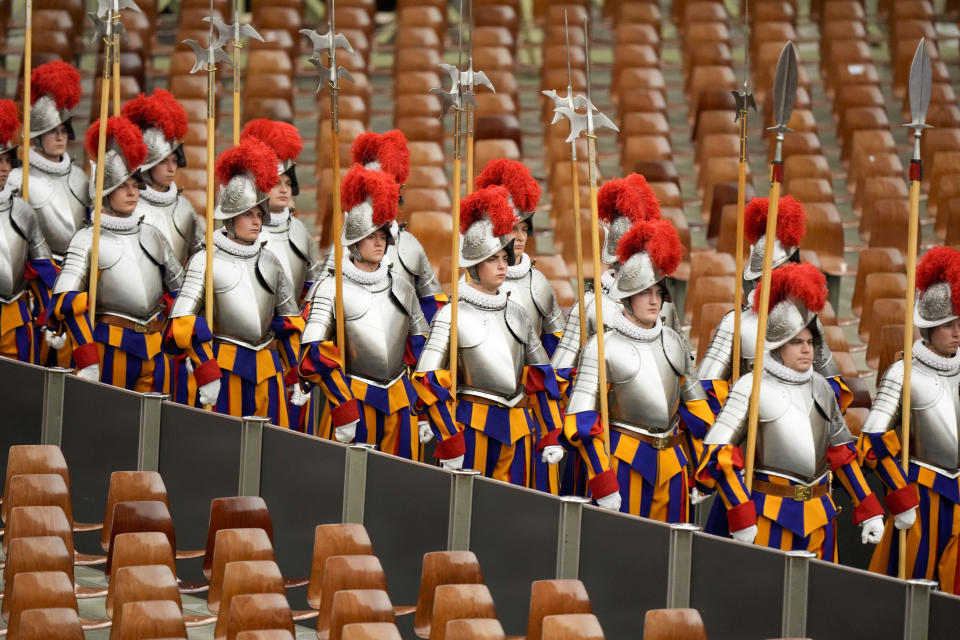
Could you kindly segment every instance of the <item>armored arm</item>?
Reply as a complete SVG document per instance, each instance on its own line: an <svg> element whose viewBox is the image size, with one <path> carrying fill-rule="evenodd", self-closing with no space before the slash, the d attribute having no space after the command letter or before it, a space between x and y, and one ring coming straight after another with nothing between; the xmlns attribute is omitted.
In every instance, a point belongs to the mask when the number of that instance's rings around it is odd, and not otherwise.
<svg viewBox="0 0 960 640"><path fill-rule="evenodd" d="M172 318L200 315L203 309L204 301L206 259L205 252L197 252L189 259L185 275L177 297L170 314Z"/></svg>
<svg viewBox="0 0 960 640"><path fill-rule="evenodd" d="M862 433L881 435L894 428L899 421L901 410L903 375L903 361L898 361L889 367L882 377L870 411L862 427Z"/></svg>
<svg viewBox="0 0 960 640"><path fill-rule="evenodd" d="M421 355L416 367L416 373L425 373L443 370L447 370L449 366L450 333L451 329L450 322L451 318L450 307L446 306L439 311L435 317Z"/></svg>
<svg viewBox="0 0 960 640"><path fill-rule="evenodd" d="M68 247L62 264L60 273L54 285L53 290L54 295L61 294L72 291L87 291L91 256L92 238L92 233L90 229L83 229L75 234Z"/></svg>
<svg viewBox="0 0 960 640"><path fill-rule="evenodd" d="M733 334L733 311L724 316L717 328L698 369L697 376L702 381L721 380L725 381L729 379L732 372Z"/></svg>
<svg viewBox="0 0 960 640"><path fill-rule="evenodd" d="M575 304L571 309L566 320L560 340L551 359L554 369L560 372L569 370L576 366L580 351L580 328L579 305ZM589 306L593 294L588 292L585 296L585 308Z"/></svg>
<svg viewBox="0 0 960 640"><path fill-rule="evenodd" d="M334 301L332 296L330 283L325 283L316 287L313 295L309 302L310 309L306 322L301 341L305 345L312 343L322 342L330 340L335 328L335 318Z"/></svg>

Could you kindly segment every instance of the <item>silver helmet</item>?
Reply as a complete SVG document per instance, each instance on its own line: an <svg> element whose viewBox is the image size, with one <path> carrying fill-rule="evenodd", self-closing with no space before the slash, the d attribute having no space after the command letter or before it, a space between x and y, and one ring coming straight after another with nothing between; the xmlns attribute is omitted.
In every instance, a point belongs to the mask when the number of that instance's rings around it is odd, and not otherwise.
<svg viewBox="0 0 960 640"><path fill-rule="evenodd" d="M257 138L250 137L242 139L240 144L230 148L221 154L216 163L216 178L222 184L214 212L214 220L228 220L258 207L266 216L268 212L266 206L269 191L277 183L276 157L273 151Z"/></svg>
<svg viewBox="0 0 960 640"><path fill-rule="evenodd" d="M509 201L514 210L516 222L528 220L533 216L541 196L541 188L526 166L517 161L503 158L490 160L476 178L475 183L477 189L498 185L506 188L509 194Z"/></svg>
<svg viewBox="0 0 960 640"><path fill-rule="evenodd" d="M773 250L772 268L776 269L790 260L798 251L800 242L806 231L806 214L801 203L790 196L786 196L779 199L776 233ZM756 280L762 276L764 255L766 243L765 235L769 198L752 198L745 210L745 235L751 244L750 255L743 273L744 279L750 281Z"/></svg>
<svg viewBox="0 0 960 640"><path fill-rule="evenodd" d="M399 187L392 176L384 172L371 170L357 164L352 167L342 181L341 197L344 207L348 207L345 216L341 237L341 244L349 250L354 257L359 257L356 244L379 229L385 230L388 244L393 243L393 236L389 231L398 214Z"/></svg>
<svg viewBox="0 0 960 640"><path fill-rule="evenodd" d="M817 330L817 315L823 308L826 302L827 293L825 276L812 264L791 264L772 272L771 279L769 310L766 327L765 350L772 351L781 347L806 328L810 328L816 341L823 339Z"/></svg>
<svg viewBox="0 0 960 640"><path fill-rule="evenodd" d="M145 171L151 169L172 154L176 154L178 167L186 167L186 159L182 149L183 142L180 140L169 140L159 128L151 127L143 131L144 141L148 148L147 158L141 168Z"/></svg>
<svg viewBox="0 0 960 640"><path fill-rule="evenodd" d="M287 174L291 181L291 191L294 196L299 195L299 185L295 173L296 160L303 147L302 139L296 127L286 122L261 118L252 120L246 124L241 134L241 138L252 136L258 138L273 150L276 155L278 176Z"/></svg>
<svg viewBox="0 0 960 640"><path fill-rule="evenodd" d="M108 118L107 123L105 153L103 159L103 196L106 197L119 187L129 178L137 174L147 152L140 129L126 118L121 116ZM96 158L98 154L100 120L96 120L89 128L86 135L87 151L91 157ZM90 180L89 185L89 193L91 200L95 198L96 180ZM96 174L95 161L92 175Z"/></svg>
<svg viewBox="0 0 960 640"><path fill-rule="evenodd" d="M186 136L188 125L187 115L184 109L168 91L156 88L150 97L143 94L125 103L120 113L129 119L143 131L144 141L148 148L147 157L142 166L142 170L149 170L172 154L176 154L177 166L186 167L186 159L182 149L183 140Z"/></svg>
<svg viewBox="0 0 960 640"><path fill-rule="evenodd" d="M78 105L81 92L81 79L77 70L66 62L55 60L38 66L31 72L31 93L34 98L30 110L30 139L35 139L62 124L67 127L69 138L74 140L74 133L70 124L73 109Z"/></svg>
<svg viewBox="0 0 960 640"><path fill-rule="evenodd" d="M947 247L937 247L927 252L919 262L917 268L917 294L914 315L914 323L925 340L929 339L929 330L944 323L950 322L958 318L957 309L952 298L954 284L960 275L960 251Z"/></svg>
<svg viewBox="0 0 960 640"><path fill-rule="evenodd" d="M598 191L598 213L601 221L606 223L604 242L601 248L601 258L605 264L615 264L618 260L617 256L619 243L633 224L645 220L653 220L660 219L660 207L654 192L642 175L634 173L622 178L608 181Z"/></svg>
<svg viewBox="0 0 960 640"><path fill-rule="evenodd" d="M507 249L512 264L512 249L513 243L512 230L516 220L513 208L509 201L509 192L504 186L489 186L473 192L461 201L461 246L459 266L466 268L473 267L503 249Z"/></svg>
<svg viewBox="0 0 960 640"><path fill-rule="evenodd" d="M633 223L631 219L623 215L617 215L612 219L604 230L604 241L601 250L601 259L606 264L613 264L617 262L617 246L624 235L630 228Z"/></svg>
<svg viewBox="0 0 960 640"><path fill-rule="evenodd" d="M614 300L622 301L657 284L661 284L665 299L670 299L663 280L675 271L681 261L683 248L677 232L668 220L660 220L642 220L634 224L621 238L615 258L621 265L611 288L610 295Z"/></svg>

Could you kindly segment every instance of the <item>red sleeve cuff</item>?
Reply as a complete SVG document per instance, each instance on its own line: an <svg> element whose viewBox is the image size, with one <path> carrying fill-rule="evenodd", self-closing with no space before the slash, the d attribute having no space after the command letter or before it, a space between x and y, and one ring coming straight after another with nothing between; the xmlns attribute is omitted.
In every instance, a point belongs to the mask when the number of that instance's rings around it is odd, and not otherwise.
<svg viewBox="0 0 960 640"><path fill-rule="evenodd" d="M284 382L285 386L290 386L299 383L299 375L296 366L293 366L285 373L284 378Z"/></svg>
<svg viewBox="0 0 960 640"><path fill-rule="evenodd" d="M198 387L202 386L208 383L221 378L222 374L218 362L214 359L209 359L194 369L194 377Z"/></svg>
<svg viewBox="0 0 960 640"><path fill-rule="evenodd" d="M465 454L465 445L463 433L462 431L438 443L435 452L434 457L443 460L453 459Z"/></svg>
<svg viewBox="0 0 960 640"><path fill-rule="evenodd" d="M888 493L884 501L887 508L893 515L898 515L913 508L917 507L919 503L916 488L912 485L907 485L895 491Z"/></svg>
<svg viewBox="0 0 960 640"><path fill-rule="evenodd" d="M870 518L876 516L883 516L883 510L878 499L875 494L871 493L854 509L854 524L860 524Z"/></svg>
<svg viewBox="0 0 960 640"><path fill-rule="evenodd" d="M562 430L558 428L550 431L540 440L536 447L536 451L541 451L548 446L559 445L559 436Z"/></svg>
<svg viewBox="0 0 960 640"><path fill-rule="evenodd" d="M95 342L89 342L74 349L73 355L78 371L94 364L99 364L99 355Z"/></svg>
<svg viewBox="0 0 960 640"><path fill-rule="evenodd" d="M835 472L841 467L855 460L856 454L852 446L846 444L830 447L827 451L827 457L830 465L830 469Z"/></svg>
<svg viewBox="0 0 960 640"><path fill-rule="evenodd" d="M738 531L757 524L757 519L755 503L751 500L747 501L739 505L732 507L727 510L727 516L730 531Z"/></svg>
<svg viewBox="0 0 960 640"><path fill-rule="evenodd" d="M334 427L340 427L359 420L359 407L356 399L350 399L350 400L331 410L331 419Z"/></svg>
<svg viewBox="0 0 960 640"><path fill-rule="evenodd" d="M594 476L589 482L589 488L594 499L602 498L619 491L619 486L615 475L612 468Z"/></svg>

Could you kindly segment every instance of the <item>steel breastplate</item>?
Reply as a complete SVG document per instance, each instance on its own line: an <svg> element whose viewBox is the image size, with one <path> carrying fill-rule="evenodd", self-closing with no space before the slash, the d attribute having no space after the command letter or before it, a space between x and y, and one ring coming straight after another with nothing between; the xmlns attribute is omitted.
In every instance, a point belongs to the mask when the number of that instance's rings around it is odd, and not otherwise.
<svg viewBox="0 0 960 640"><path fill-rule="evenodd" d="M273 293L262 284L256 271L258 255L247 257L235 256L217 249L214 256L213 280L214 286L214 334L217 338L256 349L273 340L273 335L269 328L274 314L275 301Z"/></svg>
<svg viewBox="0 0 960 640"><path fill-rule="evenodd" d="M140 245L139 232L120 233L102 229L100 238L97 312L116 315L145 324L158 313L160 300L164 292L162 273L160 268Z"/></svg>
<svg viewBox="0 0 960 640"><path fill-rule="evenodd" d="M501 290L506 291L511 301L519 304L527 315L536 335L540 335L542 331L542 315L533 298L531 287L531 275L532 271L528 271L525 275L519 278L506 278L501 286Z"/></svg>
<svg viewBox="0 0 960 640"><path fill-rule="evenodd" d="M173 204L164 206L148 202L141 197L135 215L143 214L143 222L159 230L170 245L174 256L181 264L185 264L189 256L189 248L187 239L177 229L174 218L176 208L183 198L178 198Z"/></svg>
<svg viewBox="0 0 960 640"><path fill-rule="evenodd" d="M396 244L388 244L385 260L392 265L391 274L395 277L400 277L407 281L414 289L416 285L414 276L405 266L399 256Z"/></svg>
<svg viewBox="0 0 960 640"><path fill-rule="evenodd" d="M501 402L512 401L522 392L521 377L524 364L525 345L514 336L507 325L503 308L492 310L479 308L463 300L458 310L458 355L460 383L457 387L459 391L490 398Z"/></svg>
<svg viewBox="0 0 960 640"><path fill-rule="evenodd" d="M11 217L13 210L12 201L7 201L5 209L0 208L0 302L11 302L18 297L25 289L24 277L26 262L29 253L26 239L21 235L14 226Z"/></svg>
<svg viewBox="0 0 960 640"><path fill-rule="evenodd" d="M648 341L634 340L619 333L611 331L605 347L609 385L609 410L611 423L640 428L655 433L662 433L671 430L679 402L681 387L681 379L668 361L659 338Z"/></svg>
<svg viewBox="0 0 960 640"><path fill-rule="evenodd" d="M761 472L777 475L808 484L821 477L828 470L827 451L829 445L830 427L828 420L821 414L814 401L811 381L797 384L787 383L771 375L764 375L760 390L756 469Z"/></svg>
<svg viewBox="0 0 960 640"><path fill-rule="evenodd" d="M263 226L267 240L266 248L272 252L278 259L288 279L292 283L294 292L298 298L303 289L306 280L307 262L294 251L289 235L289 224L273 226Z"/></svg>
<svg viewBox="0 0 960 640"><path fill-rule="evenodd" d="M391 279L388 277L372 285L361 285L347 278L343 280L346 348L346 368L348 375L357 377L385 386L392 382L405 371L404 357L409 329L409 319L402 307L393 298L391 292Z"/></svg>
<svg viewBox="0 0 960 640"><path fill-rule="evenodd" d="M30 187L31 203L36 210L40 227L54 257L62 258L66 251L70 241L77 230L83 227L86 213L86 206L74 193L70 186L71 174L60 176L48 174L32 166ZM35 199L35 192L39 194L42 188L42 199ZM45 183L42 187L38 184L41 180ZM78 170L74 167L71 172Z"/></svg>
<svg viewBox="0 0 960 640"><path fill-rule="evenodd" d="M953 477L960 475L960 425L957 420L960 415L960 370L947 376L914 359L911 380L911 419L910 448L911 460L923 466L927 466Z"/></svg>

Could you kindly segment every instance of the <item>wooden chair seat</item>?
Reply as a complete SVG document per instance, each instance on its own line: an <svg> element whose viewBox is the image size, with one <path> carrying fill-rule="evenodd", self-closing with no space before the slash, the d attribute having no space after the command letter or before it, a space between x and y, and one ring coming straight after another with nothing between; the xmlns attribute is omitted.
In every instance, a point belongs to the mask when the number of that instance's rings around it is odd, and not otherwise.
<svg viewBox="0 0 960 640"><path fill-rule="evenodd" d="M482 584L444 584L437 586L435 591L430 630L429 640L445 640L447 623L451 620L478 618L497 619L493 600L487 587Z"/></svg>
<svg viewBox="0 0 960 640"><path fill-rule="evenodd" d="M187 638L186 626L178 604L168 600L130 602L125 604L122 613L123 625L111 640L146 640L152 638Z"/></svg>
<svg viewBox="0 0 960 640"><path fill-rule="evenodd" d="M858 316L862 315L866 286L866 279L869 274L879 272L896 273L905 274L906 270L903 255L894 248L868 248L859 252L858 266L852 298L851 307L854 314Z"/></svg>
<svg viewBox="0 0 960 640"><path fill-rule="evenodd" d="M123 533L150 532L161 532L166 536L177 560L203 557L204 550L177 551L173 522L167 507L162 501L119 502L114 506L111 539ZM105 570L109 573L112 561L112 551L113 543L111 542Z"/></svg>
<svg viewBox="0 0 960 640"><path fill-rule="evenodd" d="M582 582L574 579L557 580L542 580L533 582L531 586L531 596L526 638L530 640L541 640L543 619L548 616L563 614L593 613L588 594Z"/></svg>
<svg viewBox="0 0 960 640"><path fill-rule="evenodd" d="M385 590L371 589L345 589L336 592L333 596L329 637L333 640L341 640L343 627L348 624L377 622L392 623L394 619L394 608Z"/></svg>
<svg viewBox="0 0 960 640"><path fill-rule="evenodd" d="M10 598L8 626L6 636L12 640L18 640L23 612L34 609L52 609L66 608L78 613L77 603L72 582L66 573L57 571L39 571L35 572L20 572L14 577L12 585L6 586L4 599ZM80 619L82 630L104 629L110 626L110 621L97 621Z"/></svg>
<svg viewBox="0 0 960 640"><path fill-rule="evenodd" d="M445 640L505 640L506 636L499 621L492 618L481 618L477 619L467 619L451 620L446 623Z"/></svg>
<svg viewBox="0 0 960 640"><path fill-rule="evenodd" d="M646 611L644 619L644 627L643 640L667 640L675 638L683 638L687 640L706 640L707 636L701 616L696 609L655 609Z"/></svg>
<svg viewBox="0 0 960 640"><path fill-rule="evenodd" d="M274 561L236 561L228 564L225 568L221 604L217 618L214 633L215 640L221 640L226 638L231 620L232 607L231 602L234 597L245 594L276 594L285 597L283 581L279 568Z"/></svg>
<svg viewBox="0 0 960 640"><path fill-rule="evenodd" d="M72 528L62 509L57 506L25 506L11 508L9 524L5 532L3 540L4 547L8 548L11 541L15 539L38 536L55 536L61 538L75 565L89 566L101 564L106 561L106 557L75 552Z"/></svg>
<svg viewBox="0 0 960 640"><path fill-rule="evenodd" d="M45 608L41 609L31 609L23 611L20 617L19 630L18 636L20 640L84 640L85 637L81 623L76 611L71 608Z"/></svg>
<svg viewBox="0 0 960 640"><path fill-rule="evenodd" d="M366 623L355 623L344 625L341 632L341 640L401 640L401 636L397 627L394 623L388 622L370 622ZM241 640L238 636L237 640Z"/></svg>
<svg viewBox="0 0 960 640"><path fill-rule="evenodd" d="M272 630L285 631L291 634L295 633L293 616L285 595L273 593L257 593L253 594L238 594L231 599L229 620L227 631L227 640L235 640L242 632L250 630Z"/></svg>
<svg viewBox="0 0 960 640"><path fill-rule="evenodd" d="M867 365L870 369L877 370L883 345L882 334L883 327L897 324L901 325L899 333L900 346L902 350L903 340L903 322L905 315L905 303L904 296L894 298L878 298L874 300L870 318L869 335L870 339L867 343L866 358Z"/></svg>
<svg viewBox="0 0 960 640"><path fill-rule="evenodd" d="M445 584L483 584L483 577L477 558L472 551L441 551L424 554L418 600L414 622L414 628L418 637L426 639L430 637L431 621L436 587Z"/></svg>
<svg viewBox="0 0 960 640"><path fill-rule="evenodd" d="M870 332L873 326L874 301L883 298L898 298L903 299L906 291L906 277L904 273L878 272L869 273L865 278L862 302L862 311L859 335L861 340L866 343L870 338Z"/></svg>
<svg viewBox="0 0 960 640"><path fill-rule="evenodd" d="M54 536L20 537L12 541L3 570L4 585L12 585L16 575L22 572L39 571L59 571L65 573L71 581L75 580L73 560L61 538ZM105 589L75 586L75 593L78 598L88 598L101 597L107 593ZM4 597L0 609L5 620L9 618L10 598Z"/></svg>
<svg viewBox="0 0 960 640"><path fill-rule="evenodd" d="M203 568L204 574L209 580L212 574L214 558L218 532L222 529L262 529L270 541L272 548L273 536L273 524L265 501L260 496L233 496L218 498L211 500L210 515L205 553L203 559Z"/></svg>
<svg viewBox="0 0 960 640"><path fill-rule="evenodd" d="M592 614L565 614L548 616L543 620L543 636L552 640L604 640L604 634L597 618Z"/></svg>
<svg viewBox="0 0 960 640"><path fill-rule="evenodd" d="M150 471L116 471L111 474L101 538L101 546L105 552L110 550L114 506L120 502L129 502L141 500L154 500L163 502L169 508L169 499L167 490L159 473Z"/></svg>

